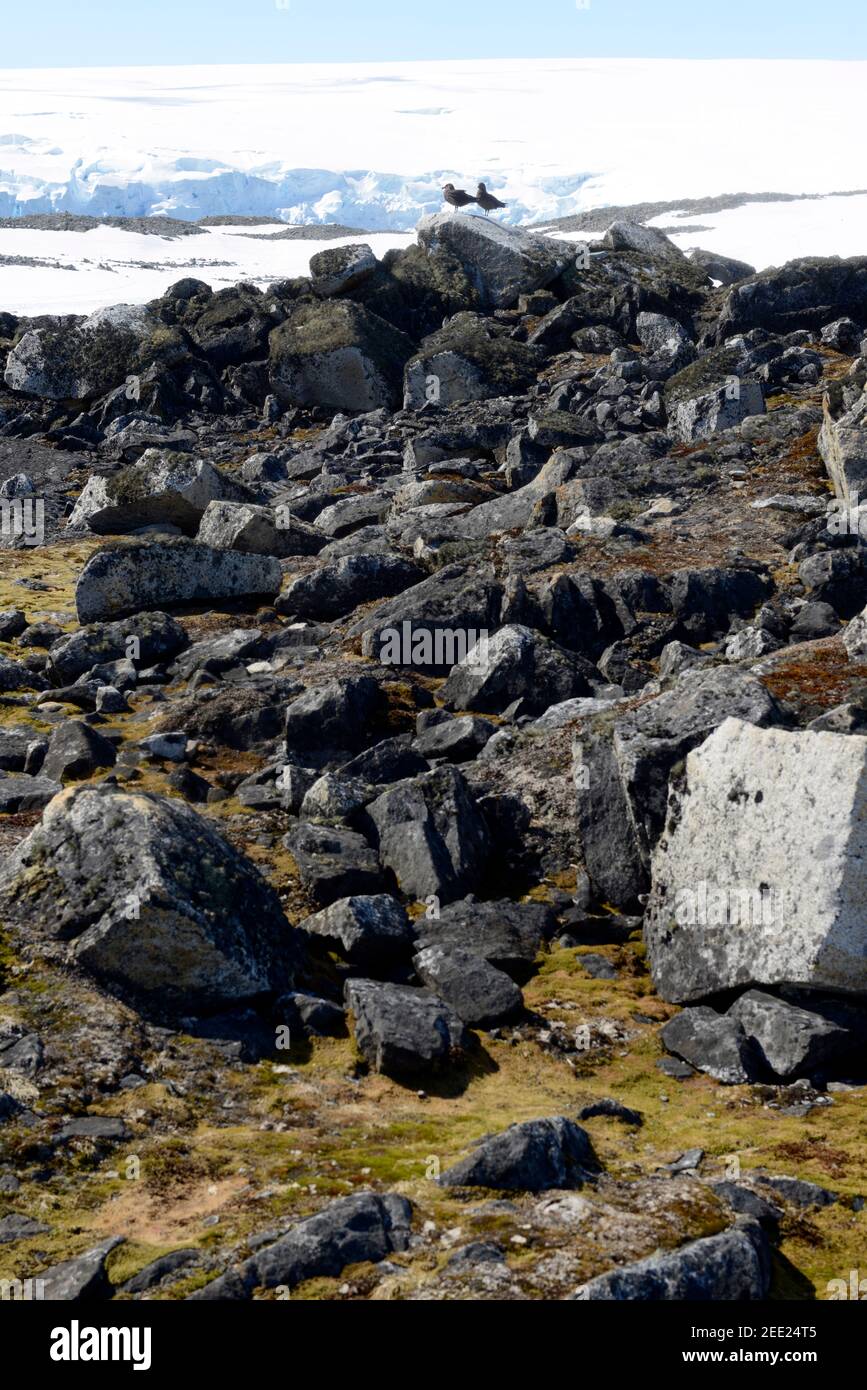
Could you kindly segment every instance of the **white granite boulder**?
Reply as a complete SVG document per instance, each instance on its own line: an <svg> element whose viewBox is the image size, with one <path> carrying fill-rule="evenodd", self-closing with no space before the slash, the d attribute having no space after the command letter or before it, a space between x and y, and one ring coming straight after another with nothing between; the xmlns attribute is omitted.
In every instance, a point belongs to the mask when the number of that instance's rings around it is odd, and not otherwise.
<svg viewBox="0 0 867 1390"><path fill-rule="evenodd" d="M867 994L867 737L820 732L765 729L730 717L686 758L685 780L672 788L668 820L653 857L653 884L645 928L655 986L665 999L677 1002L697 1000L739 986L792 984L859 995Z"/></svg>

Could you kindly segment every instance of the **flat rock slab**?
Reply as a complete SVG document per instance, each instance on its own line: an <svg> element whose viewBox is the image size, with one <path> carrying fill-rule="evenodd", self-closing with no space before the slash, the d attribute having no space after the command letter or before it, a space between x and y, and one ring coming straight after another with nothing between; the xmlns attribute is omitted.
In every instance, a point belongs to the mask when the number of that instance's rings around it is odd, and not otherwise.
<svg viewBox="0 0 867 1390"><path fill-rule="evenodd" d="M183 539L124 545L98 552L86 564L76 585L76 609L81 624L113 619L125 614L208 600L259 596L273 598L280 591L282 575L277 557L244 554L220 550Z"/></svg>
<svg viewBox="0 0 867 1390"><path fill-rule="evenodd" d="M675 793L669 819L653 859L653 886L645 927L655 986L665 999L680 1002L694 1000L737 986L787 983L859 994L867 990L867 739L855 735L763 729L729 718L687 758L684 790Z"/></svg>

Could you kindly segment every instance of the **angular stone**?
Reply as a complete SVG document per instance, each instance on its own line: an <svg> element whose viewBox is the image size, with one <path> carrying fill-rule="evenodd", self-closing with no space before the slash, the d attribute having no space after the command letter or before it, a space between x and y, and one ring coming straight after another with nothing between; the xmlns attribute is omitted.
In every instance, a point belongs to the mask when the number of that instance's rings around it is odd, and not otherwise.
<svg viewBox="0 0 867 1390"><path fill-rule="evenodd" d="M341 411L365 412L384 407L394 408L399 403L404 365L414 349L408 338L374 313L348 300L325 300L319 303L299 305L285 322L271 332L269 366L272 389L283 406L328 406Z"/></svg>
<svg viewBox="0 0 867 1390"><path fill-rule="evenodd" d="M867 879L860 870L867 854L867 740L854 735L760 729L730 718L687 757L685 785L673 802L668 825L653 860L653 890L644 927L656 986L664 998L676 1001L694 1000L738 985L791 983L857 994L867 993Z"/></svg>
<svg viewBox="0 0 867 1390"><path fill-rule="evenodd" d="M162 327L159 322L144 306L116 305L100 309L77 323L57 321L54 325L32 329L24 333L7 358L4 379L9 389L51 400L81 400L101 394L122 382L132 369L143 346L151 335Z"/></svg>
<svg viewBox="0 0 867 1390"><path fill-rule="evenodd" d="M439 694L446 708L500 713L517 699L525 700L528 713L542 714L550 705L575 697L589 695L592 691L589 678L596 671L584 658L563 648L527 627L515 624L501 629L492 637L478 644L455 666Z"/></svg>
<svg viewBox="0 0 867 1390"><path fill-rule="evenodd" d="M710 437L717 433L735 428L749 417L765 414L764 394L761 385L755 381L740 381L737 396L731 395L725 386L681 401L675 406L670 423L672 432L683 444Z"/></svg>
<svg viewBox="0 0 867 1390"><path fill-rule="evenodd" d="M311 1278L336 1278L347 1265L380 1262L390 1254L405 1251L408 1246L411 1232L412 1204L400 1195L362 1192L330 1202L322 1211L300 1221L284 1235L249 1258L238 1269L215 1280L190 1296L190 1301L249 1298L255 1288L292 1287Z"/></svg>
<svg viewBox="0 0 867 1390"><path fill-rule="evenodd" d="M724 1084L744 1084L761 1077L758 1051L736 1018L721 1015L706 1007L695 1007L684 1010L668 1022L661 1031L661 1039L668 1050L697 1069L704 1072Z"/></svg>
<svg viewBox="0 0 867 1390"><path fill-rule="evenodd" d="M206 460L151 449L146 451L136 463L111 475L92 474L79 497L67 524L71 528L86 526L97 534L119 534L154 524L170 524L193 536L207 507L214 500L242 496L244 491L224 477Z"/></svg>
<svg viewBox="0 0 867 1390"><path fill-rule="evenodd" d="M278 558L222 551L187 540L178 539L149 543L131 543L99 551L88 561L78 579L75 594L78 619L83 624L173 605L216 599L264 596L272 599L279 591L283 578Z"/></svg>
<svg viewBox="0 0 867 1390"><path fill-rule="evenodd" d="M369 805L368 811L378 836L380 860L394 873L402 893L420 901L433 894L444 903L463 896L478 884L492 848L487 827L462 774L452 766L444 766L431 773L388 790Z"/></svg>
<svg viewBox="0 0 867 1390"><path fill-rule="evenodd" d="M423 341L418 353L406 364L404 382L404 410L419 410L430 400L444 408L469 401L519 394L533 385L540 362L535 352L525 344L516 342L489 319L466 311L451 318L443 328Z"/></svg>
<svg viewBox="0 0 867 1390"><path fill-rule="evenodd" d="M123 1237L115 1236L109 1238L75 1258L50 1267L36 1276L42 1285L41 1297L47 1301L63 1301L78 1302L110 1299L113 1291L105 1267L107 1256L119 1245L123 1243Z"/></svg>
<svg viewBox="0 0 867 1390"><path fill-rule="evenodd" d="M455 1062L469 1045L469 1036L462 1021L445 1002L426 990L368 980L348 980L345 987L345 1003L351 1015L354 1038L362 1057L373 1070L398 1078L410 1077Z"/></svg>
<svg viewBox="0 0 867 1390"><path fill-rule="evenodd" d="M352 750L364 747L369 740L370 728L381 712L382 696L376 681L370 675L337 679L321 686L311 687L288 705L286 713L285 736L287 752L305 753L312 749L333 748Z"/></svg>
<svg viewBox="0 0 867 1390"><path fill-rule="evenodd" d="M396 899L386 894L343 898L299 923L299 929L334 946L351 961L360 964L383 961L407 955L412 944L414 933L405 909Z"/></svg>
<svg viewBox="0 0 867 1390"><path fill-rule="evenodd" d="M173 617L157 611L133 616L121 622L89 625L53 643L49 651L49 672L59 683L72 683L95 666L122 660L132 653L140 668L146 669L174 656L189 644L186 633Z"/></svg>
<svg viewBox="0 0 867 1390"><path fill-rule="evenodd" d="M295 859L301 881L316 902L326 905L348 896L377 894L385 886L383 873L376 854L361 834L346 829L300 823L283 838L283 844Z"/></svg>
<svg viewBox="0 0 867 1390"><path fill-rule="evenodd" d="M365 243L347 246L329 248L314 255L310 260L310 274L314 293L323 298L346 293L358 287L374 273L378 264L376 257L370 246Z"/></svg>
<svg viewBox="0 0 867 1390"><path fill-rule="evenodd" d="M29 1239L41 1234L49 1233L49 1227L23 1214L11 1213L0 1219L0 1245L13 1243Z"/></svg>
<svg viewBox="0 0 867 1390"><path fill-rule="evenodd" d="M855 507L867 500L867 397L862 396L850 410L835 418L831 411L827 398L824 405L824 418L817 442L837 497L846 508Z"/></svg>
<svg viewBox="0 0 867 1390"><path fill-rule="evenodd" d="M70 943L70 958L123 994L131 994L155 1011L208 1009L240 1001L290 983L298 948L275 893L256 869L224 840L211 825L182 802L145 793L129 794L104 785L67 790L52 801L39 824L8 858L0 874L0 914L10 927Z"/></svg>
<svg viewBox="0 0 867 1390"><path fill-rule="evenodd" d="M497 730L491 721L473 716L462 716L430 726L421 733L416 741L416 748L427 759L460 763L475 758Z"/></svg>
<svg viewBox="0 0 867 1390"><path fill-rule="evenodd" d="M308 524L290 516L284 518L279 511L268 507L229 501L214 501L209 503L202 516L196 540L215 549L236 551L246 554L286 557L317 554L326 543L326 537Z"/></svg>
<svg viewBox="0 0 867 1390"><path fill-rule="evenodd" d="M418 566L398 556L380 555L352 555L341 558L333 564L321 565L312 573L293 579L280 595L276 604L278 612L296 619L316 620L340 618L361 605L393 596L420 582L424 576Z"/></svg>
<svg viewBox="0 0 867 1390"><path fill-rule="evenodd" d="M469 568L464 564L449 565L395 597L380 604L349 629L349 637L362 636L362 651L385 665L416 667L431 675L448 672L485 635L498 627L503 590L490 569Z"/></svg>
<svg viewBox="0 0 867 1390"><path fill-rule="evenodd" d="M867 1014L860 1034L834 1018L828 1018L758 990L750 990L738 998L728 1011L728 1017L736 1019L740 1023L748 1037L754 1040L770 1070L783 1080L816 1076L848 1054L855 1054L865 1037Z"/></svg>
<svg viewBox="0 0 867 1390"><path fill-rule="evenodd" d="M675 1251L658 1254L591 1280L569 1297L581 1301L675 1301L726 1302L759 1301L766 1299L770 1287L771 1257L767 1239L759 1224L747 1219L731 1230L690 1242Z"/></svg>
<svg viewBox="0 0 867 1390"><path fill-rule="evenodd" d="M523 1008L523 997L521 991L508 975L488 963L482 956L470 950L432 946L421 951L414 959L414 968L422 982L450 1005L465 1023L474 1027L490 1027L514 1017Z"/></svg>
<svg viewBox="0 0 867 1390"><path fill-rule="evenodd" d="M678 262L684 260L684 254L661 230L627 219L619 219L612 223L603 238L603 244L615 251L630 251L665 261Z"/></svg>
<svg viewBox="0 0 867 1390"><path fill-rule="evenodd" d="M793 260L780 267L772 267L734 286L727 295L716 330L716 340L721 343L733 336L759 327L771 333L788 334L794 331L807 330L816 335L831 321L845 315L860 323L867 321L867 257L810 257Z"/></svg>
<svg viewBox="0 0 867 1390"><path fill-rule="evenodd" d="M564 1116L530 1121L513 1125L501 1133L483 1139L469 1155L444 1173L439 1180L444 1187L475 1186L502 1190L538 1192L551 1189L564 1190L579 1188L599 1175L601 1168L587 1133Z"/></svg>
<svg viewBox="0 0 867 1390"><path fill-rule="evenodd" d="M56 728L51 737L42 770L42 776L61 783L64 777L81 778L90 776L96 769L114 766L117 754L114 745L85 723L78 720L70 720Z"/></svg>
<svg viewBox="0 0 867 1390"><path fill-rule="evenodd" d="M0 775L0 814L11 814L42 809L63 789L61 783L45 777L22 774Z"/></svg>
<svg viewBox="0 0 867 1390"><path fill-rule="evenodd" d="M542 904L468 900L444 905L435 917L423 916L416 924L418 950L433 946L470 951L518 979L525 979L529 974L545 938L550 934L554 921L552 912Z"/></svg>
<svg viewBox="0 0 867 1390"><path fill-rule="evenodd" d="M487 308L509 308L516 304L519 297L550 284L575 256L574 247L566 243L476 217L442 213L421 219L418 228L418 244L431 256L444 249L459 262Z"/></svg>
<svg viewBox="0 0 867 1390"><path fill-rule="evenodd" d="M9 692L28 689L45 689L46 683L44 679L24 666L11 660L0 652L0 692Z"/></svg>

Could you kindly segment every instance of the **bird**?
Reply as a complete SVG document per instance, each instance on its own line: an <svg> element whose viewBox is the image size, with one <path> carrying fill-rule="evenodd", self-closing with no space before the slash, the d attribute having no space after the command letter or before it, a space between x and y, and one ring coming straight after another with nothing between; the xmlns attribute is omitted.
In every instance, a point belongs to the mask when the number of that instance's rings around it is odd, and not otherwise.
<svg viewBox="0 0 867 1390"><path fill-rule="evenodd" d="M475 202L484 209L486 217L493 210L505 208L507 205L489 193L484 182L480 182L478 186Z"/></svg>
<svg viewBox="0 0 867 1390"><path fill-rule="evenodd" d="M458 209L477 202L477 199L470 195L463 189L456 189L452 183L447 183L442 190L445 202L455 209Z"/></svg>

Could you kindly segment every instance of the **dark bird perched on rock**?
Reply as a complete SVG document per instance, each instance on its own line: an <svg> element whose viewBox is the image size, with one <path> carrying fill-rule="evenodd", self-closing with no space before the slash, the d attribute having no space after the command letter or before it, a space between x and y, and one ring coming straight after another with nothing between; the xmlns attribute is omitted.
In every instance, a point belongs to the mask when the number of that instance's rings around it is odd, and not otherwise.
<svg viewBox="0 0 867 1390"><path fill-rule="evenodd" d="M483 208L486 216L493 210L505 208L507 205L488 192L484 182L480 182L478 186L477 193L475 200L479 206Z"/></svg>
<svg viewBox="0 0 867 1390"><path fill-rule="evenodd" d="M456 189L452 183L447 183L443 188L444 201L457 210L469 204L476 203L477 199L470 195L464 189Z"/></svg>

